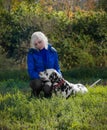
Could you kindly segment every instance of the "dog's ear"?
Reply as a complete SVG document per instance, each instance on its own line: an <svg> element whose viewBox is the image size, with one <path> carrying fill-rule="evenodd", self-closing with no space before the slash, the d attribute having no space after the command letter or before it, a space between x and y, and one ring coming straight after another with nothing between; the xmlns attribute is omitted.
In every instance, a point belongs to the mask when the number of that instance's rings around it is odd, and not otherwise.
<svg viewBox="0 0 107 130"><path fill-rule="evenodd" d="M47 68L44 72L45 75L48 76Z"/></svg>
<svg viewBox="0 0 107 130"><path fill-rule="evenodd" d="M52 72L53 77L54 76L57 76L56 72Z"/></svg>
<svg viewBox="0 0 107 130"><path fill-rule="evenodd" d="M53 72L53 75L57 78L61 77L61 75L57 72Z"/></svg>
<svg viewBox="0 0 107 130"><path fill-rule="evenodd" d="M56 80L58 77L58 76L56 72L53 72L50 77L54 79L52 80Z"/></svg>
<svg viewBox="0 0 107 130"><path fill-rule="evenodd" d="M49 76L50 77L48 78L52 80L54 78L55 72L51 72L53 73Z"/></svg>

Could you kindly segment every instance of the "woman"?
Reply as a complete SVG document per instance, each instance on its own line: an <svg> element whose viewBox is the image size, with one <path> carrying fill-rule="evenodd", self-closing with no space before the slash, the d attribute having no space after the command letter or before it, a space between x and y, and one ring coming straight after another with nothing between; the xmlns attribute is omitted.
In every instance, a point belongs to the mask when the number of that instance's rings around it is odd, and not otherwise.
<svg viewBox="0 0 107 130"><path fill-rule="evenodd" d="M56 51L48 42L48 40L46 36L41 32L34 32L31 37L31 42L30 46L31 46L28 53L27 58L28 73L30 77L31 80L30 85L31 89L32 87L32 93L33 95L38 97L42 89L43 93L44 91L44 95L47 99L47 97L51 97L52 93L52 88L50 87L41 80L39 76L39 73L47 69L51 69L52 68L56 70L57 72L61 73L60 70L59 64L58 61L58 56Z"/></svg>

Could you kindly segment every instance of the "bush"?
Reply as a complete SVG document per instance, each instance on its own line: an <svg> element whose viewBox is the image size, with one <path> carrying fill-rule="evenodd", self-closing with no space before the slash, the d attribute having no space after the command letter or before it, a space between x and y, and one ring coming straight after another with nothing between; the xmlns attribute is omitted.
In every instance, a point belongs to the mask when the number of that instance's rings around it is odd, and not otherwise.
<svg viewBox="0 0 107 130"><path fill-rule="evenodd" d="M101 61L103 65L102 66L105 67L107 66L105 58L107 58L107 48L106 50L107 42L107 34L106 25L107 17L107 13L103 12L81 11L76 11L78 12L75 12L71 20L66 18L62 12L61 15L62 16L54 16L54 22L53 26L54 28L54 32L52 29L48 32L52 35L49 35L52 40L52 41L57 49L58 50L62 69L71 69L74 67L83 66L81 65L86 64L87 68L89 66L97 66L101 67L101 62L100 64ZM97 57L102 57L102 62L101 60L97 61L95 60L99 58Z"/></svg>
<svg viewBox="0 0 107 130"><path fill-rule="evenodd" d="M107 17L107 13L103 11L96 12L92 11L86 11L78 10L75 12L70 12L72 13L72 17L68 18L65 12L63 11L57 11L53 10L49 12L48 10L44 11L44 9L42 5L38 4L28 4L25 2L21 2L16 8L12 9L10 13L2 11L0 14L0 20L1 18L0 25L1 23L0 40L1 38L0 43L3 48L5 48L6 52L9 52L10 56L14 57L18 60L23 58L24 57L25 58L29 45L31 34L35 31L41 30L43 32L48 36L49 40L49 42L53 44L54 47L58 50L60 62L62 70L72 69L72 68L76 67L83 66L83 64L88 67L90 66L107 67L107 61L106 63L107 53L107 48L106 50L107 42L107 32L106 25ZM103 60L98 60L101 59Z"/></svg>

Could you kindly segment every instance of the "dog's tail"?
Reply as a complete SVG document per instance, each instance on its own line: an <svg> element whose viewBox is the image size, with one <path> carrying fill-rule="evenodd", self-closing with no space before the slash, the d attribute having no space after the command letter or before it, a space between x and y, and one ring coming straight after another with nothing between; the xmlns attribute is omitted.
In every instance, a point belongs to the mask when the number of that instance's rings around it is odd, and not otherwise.
<svg viewBox="0 0 107 130"><path fill-rule="evenodd" d="M96 81L91 85L89 86L91 87L95 86L97 83L101 81L101 79L100 79Z"/></svg>

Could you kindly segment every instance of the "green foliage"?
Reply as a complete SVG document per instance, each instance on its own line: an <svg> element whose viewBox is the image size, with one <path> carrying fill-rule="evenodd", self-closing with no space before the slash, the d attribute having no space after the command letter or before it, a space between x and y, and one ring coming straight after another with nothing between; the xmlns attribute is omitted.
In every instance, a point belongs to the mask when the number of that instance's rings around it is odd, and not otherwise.
<svg viewBox="0 0 107 130"><path fill-rule="evenodd" d="M94 88L89 88L89 93L82 95L78 94L75 98L71 97L67 100L61 97L56 97L55 95L50 99L44 99L46 98L41 99L29 98L29 93L28 91L23 93L19 90L16 90L15 93L11 93L11 91L7 93L3 94L1 92L0 97L0 129L8 129L12 130L17 129L17 130L24 129L22 130L26 129L33 130L31 129L38 130L42 129L53 130L57 129L60 130L75 130L88 130L92 129L96 130L103 129L107 129L107 123L106 125L107 119L106 117L107 109L106 110L107 105L106 101L107 95L107 87L98 86ZM3 88L4 87L0 85L1 91L0 89L0 93Z"/></svg>
<svg viewBox="0 0 107 130"><path fill-rule="evenodd" d="M31 92L31 90L29 86L29 80L27 79L26 70L22 72L18 71L7 71L5 72L1 71L0 74L0 125L0 129L14 130L15 129L19 130L21 129L25 130L26 129L33 130L31 129L37 130L42 129L53 130L57 129L70 130L75 130L73 129L80 130L88 130L92 129L97 130L102 129L106 129L107 127L106 123L107 121L106 117L107 109L106 110L107 105L106 101L107 95L107 87L105 87L101 85L91 88L88 87L89 85L90 84L100 77L105 71L105 75L106 75L106 71L102 68L100 71L95 69L83 68L79 68L78 70L74 70L67 72L63 72L64 77L74 83L74 79L75 79L75 83L82 81L80 82L85 83L89 90L89 93L83 95L79 94L74 97L71 96L68 100L65 99L59 95L60 96L57 96L53 94L52 98L48 99L45 99L41 92L41 97L39 98L30 98ZM106 80L107 75L104 79ZM23 75L25 76L23 79Z"/></svg>
<svg viewBox="0 0 107 130"><path fill-rule="evenodd" d="M61 68L64 69L70 69L74 67L83 66L91 67L98 66L106 66L107 64L105 58L107 58L107 52L106 48L107 44L107 29L106 31L107 22L106 24L107 18L107 14L104 12L94 12L90 11L88 12L82 11L78 11L76 12L75 12L72 18L73 19L68 19L63 12L57 13L61 15L60 16L53 12L53 13L49 20L52 25L51 26L49 31L48 25L49 27L49 23L45 30L46 33L51 40L51 41L58 51L59 52L59 56L61 63ZM99 58L97 57L102 57L102 61L97 59Z"/></svg>
<svg viewBox="0 0 107 130"><path fill-rule="evenodd" d="M106 4L107 1L105 0L98 0L97 8L104 10L107 12L107 4L106 6L107 2Z"/></svg>
<svg viewBox="0 0 107 130"><path fill-rule="evenodd" d="M20 10L18 10L14 13L10 14L10 13L4 11L0 13L0 17L1 21L0 22L1 26L0 37L1 41L0 39L0 45L4 48L7 53L7 56L10 57L15 57L17 59L20 55L20 58L26 55L26 52L29 46L30 39L31 35L34 31L38 30L39 27L35 25L35 26L30 23L30 21L25 23L25 17L26 19L26 21L28 21L28 17L25 16L28 15L23 11L22 13L21 8L18 9ZM23 6L22 7L23 9Z"/></svg>
<svg viewBox="0 0 107 130"><path fill-rule="evenodd" d="M49 9L44 7L43 4L37 3L36 4L29 1L31 3L25 2L27 1L22 1L21 3L16 6L12 7L10 12L9 12L2 10L0 12L0 19L1 19L0 23L1 27L0 34L0 45L4 48L7 53L8 51L7 55L10 56L14 57L18 60L21 59L26 56L27 51L29 47L30 39L32 33L39 30L43 32L48 36L49 40L49 42L53 44L58 51L59 55L60 62L62 70L73 69L71 68L82 66L92 67L96 66L101 67L107 67L107 48L106 50L107 42L107 13L103 11L95 11L97 12L91 11L86 11L78 10L75 12L70 12L72 17L68 17L64 11L49 10Z"/></svg>
<svg viewBox="0 0 107 130"><path fill-rule="evenodd" d="M9 71L10 67L11 65L12 67L14 60L12 58L8 59L7 57L6 59L6 55L7 54L3 53L3 48L0 47L0 70L3 69L1 70L8 69ZM11 68L14 69L14 68L15 67Z"/></svg>
<svg viewBox="0 0 107 130"><path fill-rule="evenodd" d="M29 76L28 75L27 70L14 70L16 69L12 70L4 69L6 70L0 70L0 80L9 80L7 79L21 80L25 81L29 80Z"/></svg>
<svg viewBox="0 0 107 130"><path fill-rule="evenodd" d="M106 30L105 26L107 25L106 21L107 19L107 14L103 12L93 12L89 11L91 12L77 12L78 14L75 13L75 16L76 18L73 23L73 31L77 33L77 34L81 34L90 35L91 38L98 42L102 42L100 41L105 40L106 36L105 38L106 34Z"/></svg>
<svg viewBox="0 0 107 130"><path fill-rule="evenodd" d="M63 76L70 81L77 83L77 82L81 82L85 84L93 83L96 79L100 78L106 81L107 75L107 22L107 13L100 11L101 12L83 11L79 10L73 13L71 11L72 17L68 18L65 12L53 10L49 10L39 3L33 3L32 4L33 0L26 1L28 2L23 1L16 5L15 5L7 11L3 9L3 4L0 10L0 44L5 50L7 55L14 57L18 59L26 55L27 50L29 47L30 37L33 32L40 30L44 32L49 38L49 42L53 44L56 48L58 50L61 67L63 71ZM5 56L3 54L0 60L0 121L0 129L5 130L19 130L23 129L34 130L43 130L41 129L52 130L107 130L107 108L107 87L99 86L92 88L88 87L89 93L82 95L79 94L75 97L71 97L67 100L61 97L56 97L54 94L51 99L39 98L41 99L30 98L29 78L26 70L21 71L15 70L7 70L10 66L13 67L10 61L4 60ZM4 62L9 67L4 66ZM1 4L4 0L0 0ZM77 70L72 68L77 67ZM98 68L94 67L97 66Z"/></svg>
<svg viewBox="0 0 107 130"><path fill-rule="evenodd" d="M93 79L97 78L98 80L98 78L105 79L106 81L107 74L107 70L106 72L107 68L101 68L93 67L95 68L85 67L79 67L74 69L73 68L70 72L70 70L63 72L63 75L67 78L71 79L72 81L73 78L78 80L83 79L85 80L89 79Z"/></svg>
<svg viewBox="0 0 107 130"><path fill-rule="evenodd" d="M90 84L91 83L100 78L103 80L106 80L107 78L107 68L103 68L93 67L89 68L91 67L87 67L81 66L83 67L78 67L70 70L64 71L63 69L62 73L66 80L67 78L69 81L73 81L77 82L78 81L82 82L86 84L86 83ZM7 70L0 70L0 81L6 81L10 79L10 82L12 78L14 80L17 81L23 81L28 82L26 81L30 80L28 75L27 70L11 70L5 69ZM91 81L93 77L93 79L94 80L90 82L90 80L88 79L91 79ZM89 81L89 82L87 82L87 78ZM7 86L9 85L4 85ZM13 82L15 81L11 81ZM11 82L10 83L11 86ZM4 89L5 91L5 88Z"/></svg>
<svg viewBox="0 0 107 130"><path fill-rule="evenodd" d="M20 90L20 91L29 92L30 88L29 86L29 82L28 81L24 81L16 79L10 79L6 80L0 81L0 93L4 95L5 94L9 93L13 94Z"/></svg>

